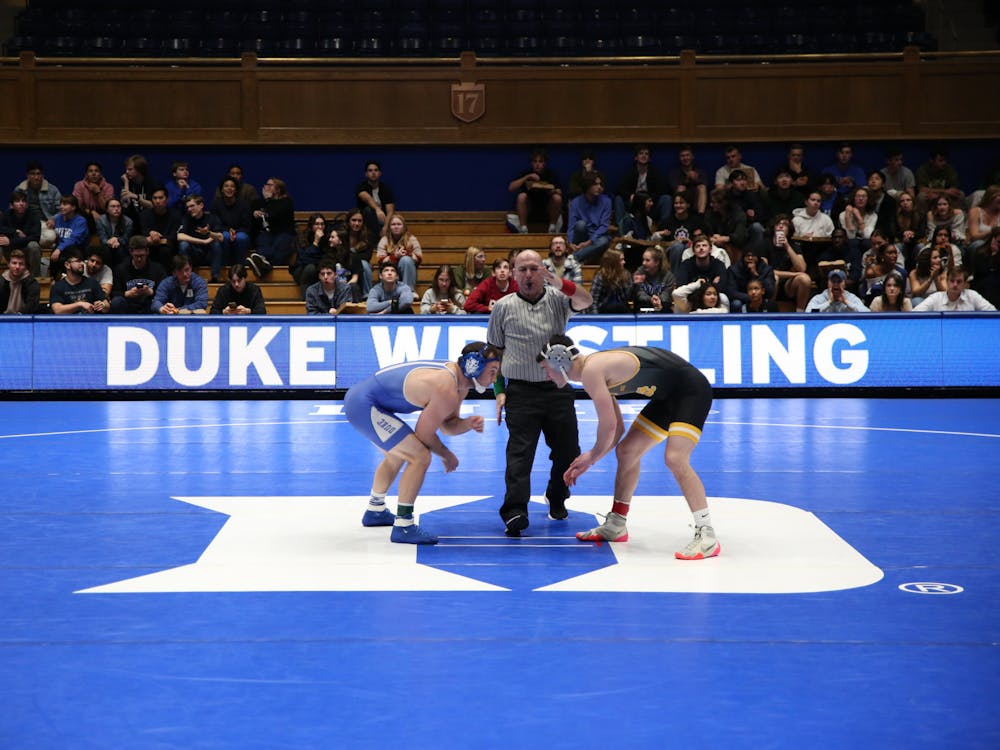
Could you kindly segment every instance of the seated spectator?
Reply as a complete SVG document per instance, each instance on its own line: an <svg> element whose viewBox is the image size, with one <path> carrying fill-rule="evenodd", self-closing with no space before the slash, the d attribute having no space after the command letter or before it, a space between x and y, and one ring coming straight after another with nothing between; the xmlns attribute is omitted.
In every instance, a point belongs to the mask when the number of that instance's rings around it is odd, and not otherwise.
<svg viewBox="0 0 1000 750"><path fill-rule="evenodd" d="M576 259L582 263L598 260L610 243L609 227L611 219L612 205L611 201L604 193L603 177L598 174L590 174L584 180L585 192L570 203L569 214L569 247Z"/></svg>
<svg viewBox="0 0 1000 750"><path fill-rule="evenodd" d="M581 155L581 168L571 174L569 179L567 196L571 200L584 192L584 187L583 180L584 176L590 173L600 174L603 180L605 175L596 167L596 157L593 148L585 148Z"/></svg>
<svg viewBox="0 0 1000 750"><path fill-rule="evenodd" d="M252 216L255 222L256 234L254 240L256 250L248 258L248 264L258 278L262 278L271 273L274 265L286 265L297 244L294 203L283 180L273 177L268 179L262 188L262 199L253 207Z"/></svg>
<svg viewBox="0 0 1000 750"><path fill-rule="evenodd" d="M567 279L575 284L583 283L582 266L576 258L569 254L566 239L559 235L550 238L549 253L547 258L543 259L542 264L547 268L559 279Z"/></svg>
<svg viewBox="0 0 1000 750"><path fill-rule="evenodd" d="M362 295L366 297L371 288L373 281L373 270L372 261L378 244L377 239L373 239L368 228L365 224L363 215L360 209L355 208L348 212L346 217L347 233L345 239L345 243L351 251L357 255L361 262L363 271L359 279L359 285Z"/></svg>
<svg viewBox="0 0 1000 750"><path fill-rule="evenodd" d="M829 272L827 279L827 289L811 298L806 307L806 312L829 312L834 313L857 312L870 312L869 308L854 294L846 290L847 277L844 271L840 269L834 269Z"/></svg>
<svg viewBox="0 0 1000 750"><path fill-rule="evenodd" d="M96 221L96 230L103 249L109 259L109 265L116 267L127 258L130 238L134 232L134 225L132 219L124 215L121 201L115 197L107 200L105 213L99 216Z"/></svg>
<svg viewBox="0 0 1000 750"><path fill-rule="evenodd" d="M162 188L156 188L151 195L151 207L143 211L140 218L138 231L146 238L151 258L165 268L171 268L176 252L177 233L181 225L181 216L168 206L168 200L166 190Z"/></svg>
<svg viewBox="0 0 1000 750"><path fill-rule="evenodd" d="M177 234L178 248L180 254L185 255L190 259L194 268L198 268L207 261L210 265L211 273L211 283L219 283L222 266L222 242L224 235L223 228L217 217L205 211L204 198L199 195L192 195L185 204L187 213Z"/></svg>
<svg viewBox="0 0 1000 750"><path fill-rule="evenodd" d="M1000 227L994 227L991 231L987 244L979 247L973 255L972 262L974 277L972 288L980 294L995 306L1000 307Z"/></svg>
<svg viewBox="0 0 1000 750"><path fill-rule="evenodd" d="M787 217L779 216L772 223L772 238L769 244L768 255L763 256L773 268L776 282L776 298L794 302L796 311L803 313L812 292L812 279L805 259L792 242L789 236L789 223ZM846 251L846 236L844 236L844 246Z"/></svg>
<svg viewBox="0 0 1000 750"><path fill-rule="evenodd" d="M742 214L748 234L744 247L752 247L761 252L765 226L768 218L766 207L757 190L750 190L746 173L742 170L737 169L730 172L729 203Z"/></svg>
<svg viewBox="0 0 1000 750"><path fill-rule="evenodd" d="M591 287L593 302L590 312L597 314L626 314L631 312L629 303L633 298L633 283L632 274L626 269L624 255L621 251L611 248L602 255L600 266L593 279Z"/></svg>
<svg viewBox="0 0 1000 750"><path fill-rule="evenodd" d="M138 153L127 158L125 162L125 171L121 176L122 186L120 197L124 212L136 225L140 225L140 218L143 212L153 207L152 197L154 192L161 187L148 173L148 163L145 157Z"/></svg>
<svg viewBox="0 0 1000 750"><path fill-rule="evenodd" d="M393 190L380 180L382 173L380 163L370 159L365 166L365 180L356 187L355 191L357 208L362 211L363 222L372 236L377 237L383 233L385 225L395 212L395 200Z"/></svg>
<svg viewBox="0 0 1000 750"><path fill-rule="evenodd" d="M9 260L13 250L20 250L24 253L30 273L36 277L41 275L41 247L40 242L41 226L39 221L31 217L28 208L28 199L26 193L16 189L11 193L8 210L0 214L0 245L5 259Z"/></svg>
<svg viewBox="0 0 1000 750"><path fill-rule="evenodd" d="M963 266L963 255L958 246L954 243L950 228L947 226L940 226L935 229L932 234L930 243L920 247L935 247L940 253L942 266L946 268L950 265Z"/></svg>
<svg viewBox="0 0 1000 750"><path fill-rule="evenodd" d="M896 234L896 227L895 222L897 210L897 203L895 199L887 194L884 188L884 177L880 170L870 171L867 177L867 187L873 210L877 214L876 228L880 230L891 240Z"/></svg>
<svg viewBox="0 0 1000 750"><path fill-rule="evenodd" d="M895 239L904 259L904 265L911 270L916 260L918 246L927 235L926 216L915 210L915 202L913 196L907 192L901 192L897 198L897 208L895 220L896 232Z"/></svg>
<svg viewBox="0 0 1000 750"><path fill-rule="evenodd" d="M467 299L472 290L492 274L486 263L487 257L485 252L476 246L471 246L467 248L463 267L456 269L456 282Z"/></svg>
<svg viewBox="0 0 1000 750"><path fill-rule="evenodd" d="M633 163L623 176L615 191L613 203L614 214L619 224L620 232L622 222L632 206L637 193L644 193L652 199L652 206L648 213L653 223L660 223L670 214L671 202L669 186L665 175L661 174L651 162L651 150L647 144L638 144L634 150ZM570 228L572 233L573 222L571 217ZM586 194L588 185L583 186Z"/></svg>
<svg viewBox="0 0 1000 750"><path fill-rule="evenodd" d="M767 216L772 216L778 214L793 215L794 211L804 206L804 195L794 187L794 181L790 171L786 166L778 169L775 176L774 185L766 191L767 195L765 207Z"/></svg>
<svg viewBox="0 0 1000 750"><path fill-rule="evenodd" d="M238 164L233 164L228 167L226 175L220 182L213 197L213 204L212 211L216 212L215 204L224 198L224 192L222 188L227 180L233 180L236 186L235 199L244 203L248 208L254 205L259 199L259 195L255 186L244 181L244 172L242 166Z"/></svg>
<svg viewBox="0 0 1000 750"><path fill-rule="evenodd" d="M641 265L633 275L633 311L640 312L670 313L672 308L672 293L676 285L676 279L670 268L663 251L658 245L646 249L643 253Z"/></svg>
<svg viewBox="0 0 1000 750"><path fill-rule="evenodd" d="M644 240L648 240L656 230L656 223L653 218L652 213L654 209L654 200L649 194L643 191L637 191L632 197L632 202L624 211L618 223L619 234L624 238Z"/></svg>
<svg viewBox="0 0 1000 750"><path fill-rule="evenodd" d="M927 297L936 292L943 291L947 288L947 266L943 262L940 250L935 247L927 247L920 251L917 257L914 269L910 271L908 280L912 304L916 307Z"/></svg>
<svg viewBox="0 0 1000 750"><path fill-rule="evenodd" d="M334 227L330 229L326 237L325 257L333 261L338 277L345 281L351 289L353 301L358 302L364 298L361 289L361 280L364 274L363 264L361 258L349 248L344 240L347 233Z"/></svg>
<svg viewBox="0 0 1000 750"><path fill-rule="evenodd" d="M804 163L804 146L797 142L789 145L786 161L778 170L787 170L792 180L792 187L804 200L814 189L813 184L813 176L810 170ZM785 211L776 211L775 213L788 213Z"/></svg>
<svg viewBox="0 0 1000 750"><path fill-rule="evenodd" d="M93 161L86 164L84 178L75 183L72 195L77 198L80 213L87 221L90 232L96 231L96 223L99 217L105 213L108 201L114 197L114 188L103 176L101 165Z"/></svg>
<svg viewBox="0 0 1000 750"><path fill-rule="evenodd" d="M849 195L847 204L839 215L839 224L846 233L850 250L849 269L849 277L853 285L860 280L862 268L860 260L863 254L870 246L870 238L875 229L878 217L874 210L867 187L863 186L854 189Z"/></svg>
<svg viewBox="0 0 1000 750"><path fill-rule="evenodd" d="M1000 226L1000 185L991 185L985 190L979 203L971 208L969 212L967 225L968 255L970 259L977 249L987 244L992 236L995 229Z"/></svg>
<svg viewBox="0 0 1000 750"><path fill-rule="evenodd" d="M467 313L490 313L496 301L507 295L518 292L518 286L511 274L511 262L507 259L496 259L492 265L492 276L483 281L474 289L465 302L464 309Z"/></svg>
<svg viewBox="0 0 1000 750"><path fill-rule="evenodd" d="M398 213L394 213L385 226L383 235L378 244L377 253L377 259L380 266L386 261L390 261L397 267L401 282L413 290L417 282L418 268L422 261L422 248L417 238L410 232L402 215Z"/></svg>
<svg viewBox="0 0 1000 750"><path fill-rule="evenodd" d="M237 315L266 315L265 301L261 290L257 284L247 281L247 272L244 265L237 263L229 268L228 281L218 289L209 314Z"/></svg>
<svg viewBox="0 0 1000 750"><path fill-rule="evenodd" d="M685 191L674 196L673 201L673 211L663 224L652 236L652 240L659 242L663 240L667 240L667 256L671 268L676 268L681 261L686 250L690 249L694 237L698 232L706 233L706 225L702 216L693 212L689 197Z"/></svg>
<svg viewBox="0 0 1000 750"><path fill-rule="evenodd" d="M959 206L964 200L964 192L959 188L960 182L956 171L948 162L948 153L942 149L936 149L931 152L929 160L917 169L915 177L917 194L917 209L925 211L933 209L938 199L943 197L947 199L950 206Z"/></svg>
<svg viewBox="0 0 1000 750"><path fill-rule="evenodd" d="M709 196L709 209L704 215L705 230L712 244L730 250L735 254L747 244L748 234L745 214L739 208L731 204L728 189L714 189ZM674 265L674 272L677 273L678 267Z"/></svg>
<svg viewBox="0 0 1000 750"><path fill-rule="evenodd" d="M687 284L678 286L673 292L674 311L678 313L709 314L725 314L730 312L730 306L723 302L724 297L721 293L717 285L703 278L699 278Z"/></svg>
<svg viewBox="0 0 1000 750"><path fill-rule="evenodd" d="M168 206L179 213L184 211L189 198L196 195L204 197L204 192L200 183L190 178L190 171L188 161L175 161L172 166L171 173L171 179L165 184L168 200Z"/></svg>
<svg viewBox="0 0 1000 750"><path fill-rule="evenodd" d="M837 147L835 162L823 169L823 173L831 175L835 178L838 194L843 197L848 196L855 189L866 184L866 171L860 166L853 162L853 148L850 143L844 142Z"/></svg>
<svg viewBox="0 0 1000 750"><path fill-rule="evenodd" d="M947 195L936 199L933 204L933 208L927 213L927 239L932 241L935 230L940 227L948 227L954 240L964 244L966 240L967 224L967 218L965 212L960 208L953 208Z"/></svg>
<svg viewBox="0 0 1000 750"><path fill-rule="evenodd" d="M841 197L837 190L838 185L837 180L834 176L825 173L821 175L817 184L817 189L821 196L821 201L820 210L824 213L830 216L832 220L836 223L843 206L847 203Z"/></svg>
<svg viewBox="0 0 1000 750"><path fill-rule="evenodd" d="M700 215L706 211L708 202L708 189L709 175L695 164L693 149L690 145L685 144L680 146L678 153L678 164L668 171L667 178L668 189L674 198L674 205L676 209L676 199L678 195L684 195L687 199L689 205L694 213Z"/></svg>
<svg viewBox="0 0 1000 750"><path fill-rule="evenodd" d="M715 176L715 189L729 189L731 174L734 170L741 170L747 178L747 189L754 191L766 190L766 186L755 168L742 162L742 155L739 148L735 145L730 145L725 148L724 154L725 164L717 170Z"/></svg>
<svg viewBox="0 0 1000 750"><path fill-rule="evenodd" d="M890 243L880 230L876 230L872 236L872 245L869 251L863 256L862 261L864 272L858 288L858 294L869 307L873 299L881 294L885 279L891 273L898 273L902 279L906 278L906 270L899 262L899 256L897 247ZM906 288L905 281L903 287L905 294Z"/></svg>
<svg viewBox="0 0 1000 750"><path fill-rule="evenodd" d="M172 262L172 274L164 278L157 286L150 312L162 314L207 314L208 300L208 287L206 282L193 272L190 260L185 255L176 255Z"/></svg>
<svg viewBox="0 0 1000 750"><path fill-rule="evenodd" d="M871 300L869 307L872 312L909 312L913 309L911 301L904 293L904 277L894 270L889 272L885 277L881 287L881 292Z"/></svg>
<svg viewBox="0 0 1000 750"><path fill-rule="evenodd" d="M146 237L134 236L129 241L129 258L117 266L114 273L111 300L111 312L117 314L150 314L156 287L167 275L165 269L158 263L151 260Z"/></svg>
<svg viewBox="0 0 1000 750"><path fill-rule="evenodd" d="M70 247L82 248L89 246L90 234L86 221L78 212L77 200L73 195L61 197L59 207L59 213L55 218L53 228L57 237L55 247L50 254L50 275L54 278L58 278L62 271L63 262L60 257L63 251Z"/></svg>
<svg viewBox="0 0 1000 750"><path fill-rule="evenodd" d="M19 248L12 249L7 259L7 268L0 276L0 314L14 314L31 315L40 312L40 286L37 280L31 273L27 266L27 260L25 252Z"/></svg>
<svg viewBox="0 0 1000 750"><path fill-rule="evenodd" d="M306 229L306 244L297 250L295 262L289 267L292 276L300 288L301 295L305 300L306 290L318 280L318 264L327 252L328 247L326 218L320 213L313 213L308 217Z"/></svg>
<svg viewBox="0 0 1000 750"><path fill-rule="evenodd" d="M903 194L908 194L911 198L915 198L915 178L913 172L903 164L902 150L897 147L891 147L886 150L886 166L881 170L884 178L886 192L898 201Z"/></svg>
<svg viewBox="0 0 1000 750"><path fill-rule="evenodd" d="M518 224L516 228L522 233L527 233L529 223L548 222L548 233L555 233L560 231L563 197L559 187L560 181L556 172L547 166L547 154L543 148L535 148L531 153L530 168L508 184L509 192L517 194L516 207Z"/></svg>
<svg viewBox="0 0 1000 750"><path fill-rule="evenodd" d="M776 291L776 282L773 268L767 263L766 259L759 256L751 248L747 248L742 254L739 260L731 265L728 270L729 280L728 287L730 291L730 308L732 312L741 312L743 307L750 302L748 287L751 281L758 281L764 288L767 299L773 298Z"/></svg>
<svg viewBox="0 0 1000 750"><path fill-rule="evenodd" d="M97 248L89 248L86 253L84 268L84 275L89 278L96 278L107 298L110 302L113 285L113 273L111 268L106 264L103 252Z"/></svg>
<svg viewBox="0 0 1000 750"><path fill-rule="evenodd" d="M914 312L953 311L996 311L997 308L976 291L967 288L968 272L964 267L951 266L947 273L947 287L945 291L934 292L928 296L918 305L914 307Z"/></svg>
<svg viewBox="0 0 1000 750"><path fill-rule="evenodd" d="M58 315L69 314L104 313L110 311L110 305L97 280L84 276L84 263L82 251L77 246L69 246L63 250L63 261L65 268L65 276L53 283L50 292L50 307L53 313Z"/></svg>
<svg viewBox="0 0 1000 750"><path fill-rule="evenodd" d="M334 262L328 258L323 258L318 265L318 281L307 288L305 296L307 315L338 315L347 305L352 303L353 296L350 286L338 276Z"/></svg>
<svg viewBox="0 0 1000 750"><path fill-rule="evenodd" d="M24 192L27 197L27 209L30 220L41 229L39 242L42 249L50 249L55 247L57 238L54 229L55 218L59 215L62 195L59 189L45 179L43 164L37 161L28 161L26 172L26 179L16 186L14 190Z"/></svg>
<svg viewBox="0 0 1000 750"><path fill-rule="evenodd" d="M778 307L775 301L769 298L760 280L756 279L752 279L747 283L746 292L748 299L743 306L742 313L763 313L778 312Z"/></svg>
<svg viewBox="0 0 1000 750"><path fill-rule="evenodd" d="M727 270L731 266L732 260L727 250L712 243L711 248L710 256L722 262ZM680 257L680 262L684 262L693 257L693 242L705 236L704 230L695 227L692 238L692 244L683 250Z"/></svg>
<svg viewBox="0 0 1000 750"><path fill-rule="evenodd" d="M399 281L399 272L397 266L388 260L380 265L380 281L372 287L366 302L367 312L371 314L398 314L413 313L414 291L407 285Z"/></svg>
<svg viewBox="0 0 1000 750"><path fill-rule="evenodd" d="M230 176L223 179L220 184L210 210L211 214L217 218L222 228L222 262L227 265L244 264L248 255L250 246L250 237L252 230L251 203L241 196L241 186L236 178ZM252 185L243 185L242 188L250 188L243 193L257 195L257 191ZM230 168L243 173L236 165Z"/></svg>
<svg viewBox="0 0 1000 750"><path fill-rule="evenodd" d="M876 226L877 218L867 187L863 186L852 190L847 202L838 218L838 225L845 230L849 241L854 240L861 241L869 239Z"/></svg>
<svg viewBox="0 0 1000 750"><path fill-rule="evenodd" d="M703 279L715 286L723 297L723 303L728 310L730 302L729 278L727 268L723 262L711 255L712 245L708 237L700 236L695 239L692 249L693 256L687 260L682 261L675 273L678 287L686 285L699 279Z"/></svg>
<svg viewBox="0 0 1000 750"><path fill-rule="evenodd" d="M437 270L434 278L434 282L424 293L421 300L421 314L465 314L464 306L466 299L456 283L454 272L449 264L442 264Z"/></svg>
<svg viewBox="0 0 1000 750"><path fill-rule="evenodd" d="M792 213L792 221L795 236L811 239L820 238L828 238L833 234L834 224L831 218L820 210L822 197L818 191L811 191L806 198L804 207L796 208Z"/></svg>

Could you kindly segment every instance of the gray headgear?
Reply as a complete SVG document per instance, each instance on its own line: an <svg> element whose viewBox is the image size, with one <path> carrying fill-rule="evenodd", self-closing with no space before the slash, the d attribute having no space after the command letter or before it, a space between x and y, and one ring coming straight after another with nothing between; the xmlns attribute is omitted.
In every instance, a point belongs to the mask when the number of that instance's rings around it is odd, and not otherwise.
<svg viewBox="0 0 1000 750"><path fill-rule="evenodd" d="M548 343L542 351L536 356L536 360L540 363L547 360L551 366L563 373L564 377L568 377L568 373L573 360L580 355L579 349L574 345L568 345L560 343Z"/></svg>

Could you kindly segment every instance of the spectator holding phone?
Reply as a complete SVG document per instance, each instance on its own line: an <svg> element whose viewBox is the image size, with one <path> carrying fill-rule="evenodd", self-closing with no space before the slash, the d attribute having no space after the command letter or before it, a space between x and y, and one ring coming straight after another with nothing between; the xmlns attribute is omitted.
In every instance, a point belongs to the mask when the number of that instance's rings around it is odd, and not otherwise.
<svg viewBox="0 0 1000 750"><path fill-rule="evenodd" d="M149 259L149 250L147 238L137 235L129 239L129 258L121 263L114 271L111 298L111 313L116 314L150 314L156 286L168 275L162 265Z"/></svg>
<svg viewBox="0 0 1000 750"><path fill-rule="evenodd" d="M247 280L247 269L242 263L236 263L229 268L228 281L219 288L210 310L210 314L236 315L266 315L266 310L265 302L260 287L256 284Z"/></svg>

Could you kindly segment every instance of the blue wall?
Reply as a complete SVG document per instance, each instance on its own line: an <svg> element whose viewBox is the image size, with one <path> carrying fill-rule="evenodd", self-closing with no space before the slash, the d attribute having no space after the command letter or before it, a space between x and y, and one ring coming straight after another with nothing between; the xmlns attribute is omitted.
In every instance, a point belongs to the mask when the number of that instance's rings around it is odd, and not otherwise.
<svg viewBox="0 0 1000 750"><path fill-rule="evenodd" d="M276 147L95 147L0 148L0 187L6 191L23 179L27 159L40 159L45 166L47 176L64 194L72 191L73 184L82 177L86 161L94 159L102 163L105 175L118 190L125 157L142 152L150 162L153 175L161 181L168 179L172 160L181 158L190 162L193 178L212 191L230 163L242 163L247 180L258 187L270 176L285 179L298 210L342 211L354 204L353 188L363 179L364 162L373 157L382 163L384 181L395 190L399 210L510 210L513 204L506 185L527 166L531 145L513 146L306 147L298 146ZM949 143L950 160L958 171L966 193L980 187L987 173L1000 164L1000 140ZM787 142L746 144L742 148L745 162L758 168L767 181L785 156ZM598 163L613 187L632 161L631 145L616 144L597 147ZM565 183L579 164L580 145L549 146L550 162ZM866 169L883 167L886 141L854 143L856 162ZM834 161L836 142L806 143L806 163L815 173ZM723 162L723 143L696 145L696 162L712 175ZM904 162L914 171L925 161L933 142L910 142L903 144ZM653 164L668 169L676 159L676 144L654 145Z"/></svg>

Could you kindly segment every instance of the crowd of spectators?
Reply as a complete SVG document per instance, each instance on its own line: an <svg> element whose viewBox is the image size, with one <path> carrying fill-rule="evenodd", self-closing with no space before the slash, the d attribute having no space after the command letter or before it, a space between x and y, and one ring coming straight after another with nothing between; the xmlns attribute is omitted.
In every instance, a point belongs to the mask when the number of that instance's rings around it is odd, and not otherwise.
<svg viewBox="0 0 1000 750"><path fill-rule="evenodd" d="M981 189L966 194L946 151L935 148L915 170L905 166L900 150L888 148L882 167L857 164L851 143L838 144L824 169L811 170L803 144L793 143L774 174L745 163L738 145L725 146L715 171L695 163L693 147L681 145L669 163L655 163L650 146L638 144L620 179L610 184L593 148L585 150L566 193L543 148L532 150L528 165L507 186L517 196L507 222L513 231L546 233L550 248L544 264L558 277L584 283L583 265L598 267L591 282L595 314L685 311L854 310L994 309L1000 302L1000 169L994 169ZM164 184L157 183L143 155L129 156L120 177L108 179L101 164L90 160L68 195L47 180L42 163L31 161L0 219L0 244L7 266L0 281L5 312L154 314L197 312L259 314L265 309L260 285L247 281L247 271L266 281L276 266L287 266L310 313L339 314L348 306L371 313L488 313L498 298L515 291L508 256L491 262L480 248L469 246L464 264L440 266L430 282L418 282L424 249L404 219L378 162L368 161L351 210L335 216L312 213L301 237L296 226L294 201L283 178L269 176L259 190L245 181L241 165L231 165L217 182L200 183L186 161L175 161ZM27 276L52 278L47 306ZM951 281L959 268L963 286L958 295ZM217 289L215 301L208 300L209 284Z"/></svg>

